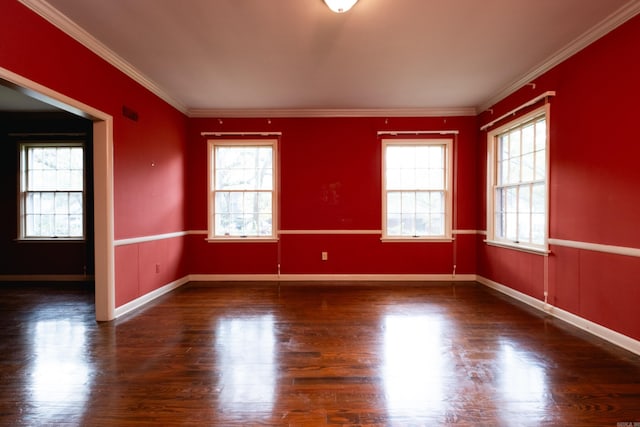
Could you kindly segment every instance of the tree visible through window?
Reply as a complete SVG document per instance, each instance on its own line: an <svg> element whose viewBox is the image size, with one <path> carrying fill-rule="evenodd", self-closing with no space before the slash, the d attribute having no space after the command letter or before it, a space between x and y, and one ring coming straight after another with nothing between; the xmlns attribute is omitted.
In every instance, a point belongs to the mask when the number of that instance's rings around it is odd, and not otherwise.
<svg viewBox="0 0 640 427"><path fill-rule="evenodd" d="M20 205L21 231L21 238L84 238L84 147L79 143L22 143L21 148L21 201Z"/></svg>
<svg viewBox="0 0 640 427"><path fill-rule="evenodd" d="M447 238L451 236L450 203L450 171L449 160L450 140L383 140L383 189L383 222L383 237L394 238Z"/></svg>
<svg viewBox="0 0 640 427"><path fill-rule="evenodd" d="M210 227L209 238L249 237L262 238L275 237L274 217L275 197L275 140L265 141L210 141Z"/></svg>
<svg viewBox="0 0 640 427"><path fill-rule="evenodd" d="M491 184L490 195L493 199L489 206L489 216L492 220L489 239L498 242L543 248L546 244L547 202L547 138L546 113L538 110L514 123L490 133L489 140L492 160L489 166L491 173Z"/></svg>

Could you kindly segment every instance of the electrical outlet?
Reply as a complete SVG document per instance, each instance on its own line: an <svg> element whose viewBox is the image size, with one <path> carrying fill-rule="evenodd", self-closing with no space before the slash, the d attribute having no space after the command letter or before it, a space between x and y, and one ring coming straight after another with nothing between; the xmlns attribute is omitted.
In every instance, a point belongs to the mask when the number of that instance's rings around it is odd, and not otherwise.
<svg viewBox="0 0 640 427"><path fill-rule="evenodd" d="M160 273L160 264L156 264L155 266L155 270L156 274Z"/></svg>
<svg viewBox="0 0 640 427"><path fill-rule="evenodd" d="M321 254L321 258L323 261L327 261L328 259L328 252L322 252Z"/></svg>

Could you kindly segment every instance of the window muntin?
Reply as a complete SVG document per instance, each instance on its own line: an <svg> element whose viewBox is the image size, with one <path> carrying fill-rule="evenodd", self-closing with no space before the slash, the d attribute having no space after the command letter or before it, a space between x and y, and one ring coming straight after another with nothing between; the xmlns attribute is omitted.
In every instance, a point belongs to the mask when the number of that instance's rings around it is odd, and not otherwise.
<svg viewBox="0 0 640 427"><path fill-rule="evenodd" d="M516 122L490 132L489 136L490 160L489 168L490 172L488 241L519 247L546 250L547 242L547 157L548 144L547 119L547 109L543 107L523 117Z"/></svg>
<svg viewBox="0 0 640 427"><path fill-rule="evenodd" d="M209 239L255 238L276 238L275 214L276 200L276 140L257 140L251 141L239 140L209 141L210 179L210 188Z"/></svg>
<svg viewBox="0 0 640 427"><path fill-rule="evenodd" d="M54 143L24 143L20 144L21 162L20 239L84 239L84 219L84 147L82 143L56 142Z"/></svg>
<svg viewBox="0 0 640 427"><path fill-rule="evenodd" d="M383 239L449 239L451 235L451 182L450 152L451 140L436 139L432 140L392 140L383 140Z"/></svg>

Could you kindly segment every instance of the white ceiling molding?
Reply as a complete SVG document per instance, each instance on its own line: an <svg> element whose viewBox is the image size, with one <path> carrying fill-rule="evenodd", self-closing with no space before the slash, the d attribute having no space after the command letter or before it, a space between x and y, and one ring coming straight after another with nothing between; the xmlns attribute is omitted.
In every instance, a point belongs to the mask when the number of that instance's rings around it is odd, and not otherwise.
<svg viewBox="0 0 640 427"><path fill-rule="evenodd" d="M460 108L439 108L435 109L431 108L417 109L192 109L188 111L188 116L194 118L303 118L326 117L443 117L466 116L475 116L477 113L475 108L471 107L462 107Z"/></svg>
<svg viewBox="0 0 640 427"><path fill-rule="evenodd" d="M479 113L485 111L514 92L580 51L635 16L640 12L640 0L632 0L625 5L563 48L558 51L520 78L507 86L484 103L476 108Z"/></svg>
<svg viewBox="0 0 640 427"><path fill-rule="evenodd" d="M151 80L122 58L83 29L53 7L46 0L20 0L18 1L39 15L59 29L86 47L100 57L169 104L186 115L188 108L167 93Z"/></svg>

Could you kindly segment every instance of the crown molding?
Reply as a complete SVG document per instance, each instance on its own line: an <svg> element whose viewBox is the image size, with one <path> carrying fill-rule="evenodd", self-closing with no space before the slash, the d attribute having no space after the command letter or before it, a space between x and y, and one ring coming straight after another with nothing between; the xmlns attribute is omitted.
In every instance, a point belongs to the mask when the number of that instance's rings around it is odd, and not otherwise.
<svg viewBox="0 0 640 427"><path fill-rule="evenodd" d="M486 110L533 80L569 58L635 16L640 12L640 0L630 0L630 1L596 25L567 45L553 54L520 78L507 86L485 102L477 107L478 114Z"/></svg>
<svg viewBox="0 0 640 427"><path fill-rule="evenodd" d="M635 16L640 12L640 0L631 0L615 12L536 66L527 73L498 92L478 107L443 108L353 109L190 109L170 95L154 82L90 34L44 0L17 0L22 4L83 45L116 68L178 110L190 117L197 118L257 118L362 117L433 117L474 116L490 107L591 44Z"/></svg>
<svg viewBox="0 0 640 427"><path fill-rule="evenodd" d="M144 75L132 65L126 61L82 28L44 0L17 0L22 4L37 14L100 57L148 90L178 110L185 114L188 108L167 93L154 82Z"/></svg>
<svg viewBox="0 0 640 427"><path fill-rule="evenodd" d="M475 116L477 113L475 108L471 107L461 107L459 108L424 108L370 109L190 109L187 113L188 116L194 118L297 118L356 117L443 117L466 116Z"/></svg>

